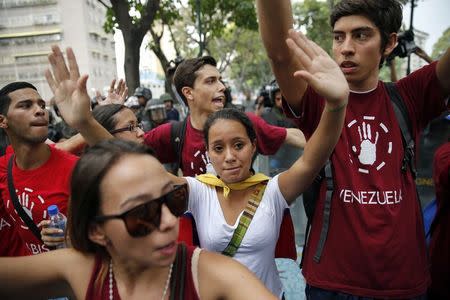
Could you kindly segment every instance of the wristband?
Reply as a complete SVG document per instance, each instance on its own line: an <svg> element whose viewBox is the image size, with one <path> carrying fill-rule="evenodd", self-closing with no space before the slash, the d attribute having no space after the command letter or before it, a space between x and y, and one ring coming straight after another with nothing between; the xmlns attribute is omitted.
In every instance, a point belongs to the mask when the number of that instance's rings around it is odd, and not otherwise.
<svg viewBox="0 0 450 300"><path fill-rule="evenodd" d="M346 102L341 105L337 107L331 109L327 108L327 112L338 112L345 108L346 107L348 102Z"/></svg>

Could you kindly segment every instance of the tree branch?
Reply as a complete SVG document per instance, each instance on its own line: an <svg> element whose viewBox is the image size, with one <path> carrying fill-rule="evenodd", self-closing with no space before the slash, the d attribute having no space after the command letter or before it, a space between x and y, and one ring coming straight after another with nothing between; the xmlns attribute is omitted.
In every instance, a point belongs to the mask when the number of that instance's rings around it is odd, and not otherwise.
<svg viewBox="0 0 450 300"><path fill-rule="evenodd" d="M169 30L169 31L176 54L177 58L178 57L182 56L180 55L180 51L178 45L177 39L175 37L172 29L170 25L167 25L167 26Z"/></svg>
<svg viewBox="0 0 450 300"><path fill-rule="evenodd" d="M104 7L108 9L111 8L111 7L106 4L103 0L96 0L104 6Z"/></svg>
<svg viewBox="0 0 450 300"><path fill-rule="evenodd" d="M148 1L145 7L143 15L141 17L141 21L139 25L138 26L138 30L140 31L144 31L144 35L152 24L154 19L157 12L160 8L160 0L148 0Z"/></svg>

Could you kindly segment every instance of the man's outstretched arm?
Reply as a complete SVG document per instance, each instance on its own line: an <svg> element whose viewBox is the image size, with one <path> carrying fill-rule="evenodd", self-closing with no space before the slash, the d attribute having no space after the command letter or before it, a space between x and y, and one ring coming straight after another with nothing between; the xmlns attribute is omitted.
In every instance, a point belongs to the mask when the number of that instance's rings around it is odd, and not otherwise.
<svg viewBox="0 0 450 300"><path fill-rule="evenodd" d="M290 0L257 0L257 9L259 21L259 29L263 43L272 67L272 69L284 97L292 108L296 111L299 111L301 100L307 88L307 84L302 78L293 76L294 72L303 69L299 61L297 61L289 48L286 44L286 40L289 36L289 32L293 27L293 21L292 10Z"/></svg>
<svg viewBox="0 0 450 300"><path fill-rule="evenodd" d="M297 128L286 128L287 133L286 134L286 138L284 142L286 144L299 148L304 148L306 144L306 140L304 135L302 131Z"/></svg>

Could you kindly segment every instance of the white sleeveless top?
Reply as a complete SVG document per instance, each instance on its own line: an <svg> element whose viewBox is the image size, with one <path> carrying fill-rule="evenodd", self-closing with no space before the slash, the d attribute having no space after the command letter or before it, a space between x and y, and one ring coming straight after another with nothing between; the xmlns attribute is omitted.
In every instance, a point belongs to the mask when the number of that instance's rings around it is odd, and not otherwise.
<svg viewBox="0 0 450 300"><path fill-rule="evenodd" d="M274 255L284 211L288 206L280 191L278 184L278 175L269 180L269 181L259 206L245 235L239 248L233 258L244 265L257 276L274 295L282 296L282 286L275 263ZM227 224L224 217L215 188L201 182L191 177L185 177L189 185L189 202L188 209L192 214L195 220L200 243L201 247L210 251L221 253L227 246L237 226L238 226L241 213L233 226Z"/></svg>

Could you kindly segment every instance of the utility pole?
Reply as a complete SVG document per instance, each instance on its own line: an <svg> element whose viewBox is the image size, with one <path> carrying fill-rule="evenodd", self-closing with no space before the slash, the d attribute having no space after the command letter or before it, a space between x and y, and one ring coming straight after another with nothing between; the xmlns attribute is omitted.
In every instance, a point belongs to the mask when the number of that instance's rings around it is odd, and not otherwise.
<svg viewBox="0 0 450 300"><path fill-rule="evenodd" d="M411 0L411 7L410 22L409 29L412 33L413 31L413 25L414 7L415 7L414 0ZM408 55L407 68L407 75L409 75L411 71L411 54Z"/></svg>

